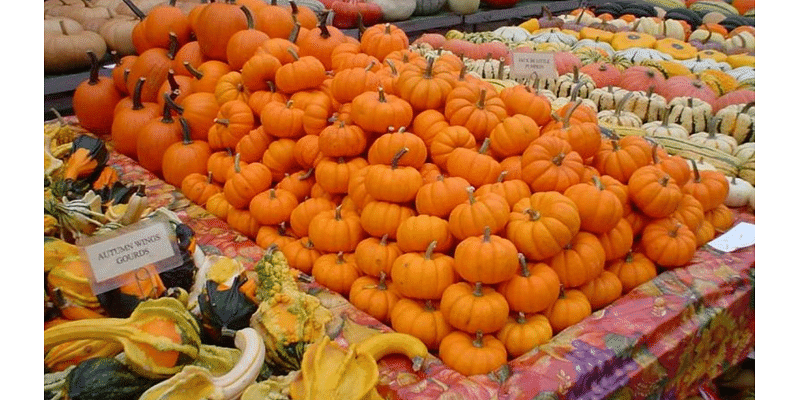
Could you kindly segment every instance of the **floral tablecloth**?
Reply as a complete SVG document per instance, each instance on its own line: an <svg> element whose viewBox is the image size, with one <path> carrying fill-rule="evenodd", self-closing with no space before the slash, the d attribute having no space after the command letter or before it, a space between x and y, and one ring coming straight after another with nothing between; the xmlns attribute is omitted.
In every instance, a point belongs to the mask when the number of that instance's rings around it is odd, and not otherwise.
<svg viewBox="0 0 800 400"><path fill-rule="evenodd" d="M755 245L727 254L720 253L706 246L697 252L689 266L662 273L652 281L642 285L610 305L557 335L548 343L512 361L494 373L467 378L448 368L436 357L430 355L419 372L412 371L410 362L401 357L385 357L381 362L379 390L386 399L458 399L463 400L504 399L682 399L697 393L699 387L720 374L729 366L741 362L755 347L754 271ZM125 182L146 185L146 193L152 207L168 207L195 231L199 243L205 254L220 254L240 260L248 268L262 257L263 249L245 236L234 231L224 222L188 200L174 187L159 179L126 156L113 152L110 161ZM343 298L312 283L303 287L315 292L340 320L347 318L360 324L381 330L391 330L368 315L356 309ZM755 223L755 215L747 211L735 210L736 223L741 221ZM344 337L336 339L346 345Z"/></svg>

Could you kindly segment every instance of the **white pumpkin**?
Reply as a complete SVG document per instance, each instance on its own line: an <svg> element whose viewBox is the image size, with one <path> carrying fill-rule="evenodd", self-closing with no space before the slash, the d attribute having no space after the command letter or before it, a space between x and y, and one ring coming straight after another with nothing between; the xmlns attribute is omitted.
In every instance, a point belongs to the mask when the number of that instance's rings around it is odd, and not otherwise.
<svg viewBox="0 0 800 400"><path fill-rule="evenodd" d="M518 42L522 42L528 40L531 34L525 29L517 26L501 26L493 31L493 33L510 41L515 43Z"/></svg>
<svg viewBox="0 0 800 400"><path fill-rule="evenodd" d="M383 20L388 21L403 21L410 18L416 8L416 0L367 0L365 2L377 4L381 9L383 16Z"/></svg>
<svg viewBox="0 0 800 400"><path fill-rule="evenodd" d="M741 207L747 205L750 197L752 193L755 189L751 184L743 179L734 177L729 177L729 185L728 195L723 203L729 207Z"/></svg>
<svg viewBox="0 0 800 400"><path fill-rule="evenodd" d="M552 28L550 29L542 29L537 31L532 34L529 40L538 43L562 43L572 47L578 40L576 37L561 31L557 28Z"/></svg>
<svg viewBox="0 0 800 400"><path fill-rule="evenodd" d="M670 61L674 59L672 56L666 53L654 49L648 48L633 47L618 51L614 55L613 59L624 59L629 61L632 63L639 63L645 60L666 60Z"/></svg>
<svg viewBox="0 0 800 400"><path fill-rule="evenodd" d="M480 0L447 0L448 8L454 13L458 15L467 15L472 14L478 11L480 4Z"/></svg>
<svg viewBox="0 0 800 400"><path fill-rule="evenodd" d="M727 74L735 78L739 82L749 79L755 79L755 72L753 67L749 66L742 66L724 72L728 73Z"/></svg>
<svg viewBox="0 0 800 400"><path fill-rule="evenodd" d="M688 139L689 135L688 131L682 126L678 124L669 122L665 119L661 121L653 121L642 124L642 128L647 134L647 136L662 136L673 137L683 139Z"/></svg>
<svg viewBox="0 0 800 400"><path fill-rule="evenodd" d="M692 73L698 73L706 69L722 71L724 72L732 69L730 65L726 62L719 62L714 60L710 58L702 58L698 57L692 59L682 60L678 61L688 68Z"/></svg>

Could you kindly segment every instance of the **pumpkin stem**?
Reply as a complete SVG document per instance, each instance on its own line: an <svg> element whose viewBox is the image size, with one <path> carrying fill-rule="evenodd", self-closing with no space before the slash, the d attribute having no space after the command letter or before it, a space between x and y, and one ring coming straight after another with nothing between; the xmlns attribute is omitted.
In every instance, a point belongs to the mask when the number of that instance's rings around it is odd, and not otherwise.
<svg viewBox="0 0 800 400"><path fill-rule="evenodd" d="M240 153L237 152L234 157L234 171L235 173L239 173L241 172L240 157Z"/></svg>
<svg viewBox="0 0 800 400"><path fill-rule="evenodd" d="M464 81L466 76L467 69L467 65L462 63L462 66L460 71L459 74L458 80L460 81Z"/></svg>
<svg viewBox="0 0 800 400"><path fill-rule="evenodd" d="M188 145L193 143L191 136L191 130L187 120L185 118L181 117L180 116L179 120L182 130L182 135L183 143L184 145Z"/></svg>
<svg viewBox="0 0 800 400"><path fill-rule="evenodd" d="M122 0L125 5L141 20L143 20L146 16L146 14L140 9L130 0Z"/></svg>
<svg viewBox="0 0 800 400"><path fill-rule="evenodd" d="M526 277L526 278L531 276L530 271L528 267L527 261L523 253L518 253L518 259L520 263L521 269L521 276Z"/></svg>
<svg viewBox="0 0 800 400"><path fill-rule="evenodd" d="M479 154L486 154L486 153L489 149L490 145L490 141L491 142L489 137L485 138L480 148L479 149Z"/></svg>
<svg viewBox="0 0 800 400"><path fill-rule="evenodd" d="M483 286L482 282L476 282L474 285L473 295L476 297L482 297L483 295Z"/></svg>
<svg viewBox="0 0 800 400"><path fill-rule="evenodd" d="M86 52L90 58L91 62L90 76L87 83L90 85L95 85L99 83L99 61L97 57L93 51L89 50ZM59 20L59 24L63 27L63 20Z"/></svg>
<svg viewBox="0 0 800 400"><path fill-rule="evenodd" d="M342 220L342 217L341 212L342 206L340 203L334 210L334 216L335 220L340 221Z"/></svg>
<svg viewBox="0 0 800 400"><path fill-rule="evenodd" d="M272 255L278 248L279 247L277 243L271 243L265 250L265 256L269 256L271 257Z"/></svg>
<svg viewBox="0 0 800 400"><path fill-rule="evenodd" d="M58 121L60 126L65 126L69 124L67 122L60 113L55 108L51 107L50 109L51 113L52 111L56 117L56 118Z"/></svg>
<svg viewBox="0 0 800 400"><path fill-rule="evenodd" d="M398 168L399 161L401 157L409 151L409 148L405 147L403 147L394 155L391 161L391 167L393 170Z"/></svg>
<svg viewBox="0 0 800 400"><path fill-rule="evenodd" d="M387 59L383 61L389 66L391 70L393 75L398 75L398 72L395 65L393 61L387 58Z"/></svg>
<svg viewBox="0 0 800 400"><path fill-rule="evenodd" d="M303 247L310 250L310 249L314 249L314 243L308 238L307 237L305 243L301 242Z"/></svg>
<svg viewBox="0 0 800 400"><path fill-rule="evenodd" d="M320 36L324 39L328 39L331 35L328 29L326 24L327 18L331 10L327 10L322 14L321 19L319 25L320 32Z"/></svg>
<svg viewBox="0 0 800 400"><path fill-rule="evenodd" d="M491 242L491 237L492 233L491 229L488 225L484 227L483 236L483 241L484 243L488 243Z"/></svg>
<svg viewBox="0 0 800 400"><path fill-rule="evenodd" d="M480 93L476 106L479 109L484 109L485 100L487 92L487 88L482 88L480 92Z"/></svg>
<svg viewBox="0 0 800 400"><path fill-rule="evenodd" d="M294 26L287 40L288 40L292 43L295 43L299 34L301 25L297 21L295 18L294 25Z"/></svg>
<svg viewBox="0 0 800 400"><path fill-rule="evenodd" d="M470 186L466 188L466 189L468 193L469 204L471 205L475 203L477 201L476 200L474 196L475 188L472 186Z"/></svg>
<svg viewBox="0 0 800 400"><path fill-rule="evenodd" d="M215 123L218 123L226 127L228 127L230 123L230 120L228 119L216 118L212 121Z"/></svg>
<svg viewBox="0 0 800 400"><path fill-rule="evenodd" d="M508 172L506 169L499 174L496 182L498 183L502 183L505 179L508 173Z"/></svg>
<svg viewBox="0 0 800 400"><path fill-rule="evenodd" d="M515 319L516 323L517 323L521 325L525 324L528 321L526 320L524 312L519 311Z"/></svg>
<svg viewBox="0 0 800 400"><path fill-rule="evenodd" d="M172 115L171 108L172 108L168 102L166 101L169 99L169 95L166 93L162 93L163 97L165 101L163 109L163 112L161 122L166 124L174 122Z"/></svg>
<svg viewBox="0 0 800 400"><path fill-rule="evenodd" d="M270 188L269 191L269 195L271 200L277 199L276 191L275 188Z"/></svg>
<svg viewBox="0 0 800 400"><path fill-rule="evenodd" d="M365 71L369 71L378 63L374 60L373 60L365 67Z"/></svg>
<svg viewBox="0 0 800 400"><path fill-rule="evenodd" d="M314 168L312 167L306 172L302 174L298 177L298 180L302 180L300 181L307 179L312 176L314 172Z"/></svg>
<svg viewBox="0 0 800 400"><path fill-rule="evenodd" d="M601 190L599 191L605 190L605 186L600 179L600 177L596 175L593 175L592 178L593 183L598 190Z"/></svg>
<svg viewBox="0 0 800 400"><path fill-rule="evenodd" d="M136 82L132 96L132 110L139 110L144 108L141 98L141 92L146 79L145 77L140 77Z"/></svg>
<svg viewBox="0 0 800 400"><path fill-rule="evenodd" d="M432 256L434 250L437 245L437 240L436 242L435 240L431 242L427 248L424 256L425 260L430 260Z"/></svg>
<svg viewBox="0 0 800 400"><path fill-rule="evenodd" d="M175 78L175 74L173 68L168 70L167 78L170 88L170 92L169 94L173 102L181 93L179 84Z"/></svg>
<svg viewBox="0 0 800 400"><path fill-rule="evenodd" d="M653 143L651 156L653 160L653 164L658 164L660 161L657 150L658 149L658 145L657 143Z"/></svg>
<svg viewBox="0 0 800 400"><path fill-rule="evenodd" d="M582 99L577 99L576 101L572 102L572 106L569 108L562 121L563 127L562 129L567 130L570 126L570 121L571 117L575 110L579 107L582 102ZM576 93L577 86L572 90Z"/></svg>
<svg viewBox="0 0 800 400"><path fill-rule="evenodd" d="M526 208L524 212L526 214L530 217L530 221L537 221L542 217L542 213L539 212L539 210L535 210L528 208Z"/></svg>
<svg viewBox="0 0 800 400"><path fill-rule="evenodd" d="M123 81L126 82L127 82L130 74L130 70L129 68L125 68L123 71Z"/></svg>
<svg viewBox="0 0 800 400"><path fill-rule="evenodd" d="M167 56L170 60L174 60L176 54L180 46L179 45L177 35L173 32L169 32L169 44Z"/></svg>
<svg viewBox="0 0 800 400"><path fill-rule="evenodd" d="M384 88L381 86L379 86L378 89L378 98L379 102L384 103L388 102L387 101L385 95Z"/></svg>
<svg viewBox="0 0 800 400"><path fill-rule="evenodd" d="M247 23L247 28L248 30L252 30L255 28L254 23L254 19L251 11L245 5L241 5L240 8L243 12L245 15Z"/></svg>
<svg viewBox="0 0 800 400"><path fill-rule="evenodd" d="M615 113L614 114L616 118L620 118L621 113L626 102L630 99L634 92L632 91L628 91L630 92L626 93L617 105L615 109Z"/></svg>
<svg viewBox="0 0 800 400"><path fill-rule="evenodd" d="M378 290L383 290L383 291L387 290L386 280L387 278L386 274L384 271L380 271L379 280L377 287Z"/></svg>
<svg viewBox="0 0 800 400"><path fill-rule="evenodd" d="M203 78L204 74L200 71L198 70L189 63L189 61L183 61L183 63L184 67L188 70L190 74L199 80Z"/></svg>
<svg viewBox="0 0 800 400"><path fill-rule="evenodd" d="M381 238L379 243L381 247L382 246L386 246L388 242L388 234L384 234Z"/></svg>
<svg viewBox="0 0 800 400"><path fill-rule="evenodd" d="M179 114L181 114L184 112L184 108L180 105L174 102L173 98L170 96L166 96L165 99L165 104L166 104Z"/></svg>
<svg viewBox="0 0 800 400"><path fill-rule="evenodd" d="M482 348L483 346L483 332L479 330L475 333L475 338L472 343L474 347L478 348Z"/></svg>
<svg viewBox="0 0 800 400"><path fill-rule="evenodd" d="M424 308L426 311L431 312L436 311L436 309L434 305L432 300L428 299L427 299L424 304Z"/></svg>
<svg viewBox="0 0 800 400"><path fill-rule="evenodd" d="M432 75L432 70L434 62L434 58L430 57L429 59L428 57L426 68L424 73L423 76L424 79L431 79Z"/></svg>
<svg viewBox="0 0 800 400"><path fill-rule="evenodd" d="M694 181L696 182L700 182L701 180L700 172L694 159L689 159L692 165L693 172L694 176Z"/></svg>
<svg viewBox="0 0 800 400"><path fill-rule="evenodd" d="M299 60L299 56L295 50L294 49L294 48L289 47L288 49L287 47L287 52L293 57L294 61L298 61Z"/></svg>
<svg viewBox="0 0 800 400"><path fill-rule="evenodd" d="M667 235L673 238L677 237L678 233L678 231L682 226L682 225L679 221L675 220L676 221L675 224L674 229L670 230L669 234Z"/></svg>
<svg viewBox="0 0 800 400"><path fill-rule="evenodd" d="M553 158L552 161L556 166L561 166L562 163L566 156L566 154L562 152Z"/></svg>

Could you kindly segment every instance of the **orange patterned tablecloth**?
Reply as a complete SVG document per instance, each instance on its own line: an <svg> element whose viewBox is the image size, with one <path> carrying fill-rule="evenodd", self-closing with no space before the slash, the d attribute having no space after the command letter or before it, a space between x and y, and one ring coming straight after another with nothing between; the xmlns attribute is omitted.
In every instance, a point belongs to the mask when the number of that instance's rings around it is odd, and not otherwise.
<svg viewBox="0 0 800 400"><path fill-rule="evenodd" d="M439 359L432 356L427 359L421 371L414 373L406 359L387 357L381 361L379 390L388 399L456 399L465 400L504 399L668 399L682 399L697 392L699 386L719 375L729 366L741 362L755 347L754 271L755 245L727 254L721 254L706 246L698 251L688 267L665 272L577 324L559 333L548 343L508 363L507 367L491 374L465 377L443 365ZM224 222L188 200L174 187L162 181L129 158L112 151L110 164L117 168L124 182L144 184L152 207L166 206L194 229L199 244L206 254L221 254L238 259L250 268L262 257L263 249L245 236L234 231ZM390 329L368 315L356 309L340 296L323 289L319 296L335 315L381 330ZM735 210L736 222L755 222L755 215L748 211ZM322 289L312 282L306 289ZM340 336L337 341L347 344Z"/></svg>

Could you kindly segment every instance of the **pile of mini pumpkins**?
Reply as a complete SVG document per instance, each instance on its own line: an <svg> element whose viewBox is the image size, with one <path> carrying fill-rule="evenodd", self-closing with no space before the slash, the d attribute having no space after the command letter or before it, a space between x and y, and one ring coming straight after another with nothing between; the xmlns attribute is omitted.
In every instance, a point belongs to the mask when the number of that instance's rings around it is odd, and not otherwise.
<svg viewBox="0 0 800 400"><path fill-rule="evenodd" d="M641 136L603 136L595 110L576 99L554 109L549 99L521 84L498 91L492 84L463 72L464 63L457 55L442 53L427 58L409 50L408 36L394 25L382 24L365 29L359 41L324 23L306 27L296 6L293 19L272 21L273 32L253 28L251 7L281 7L248 1L246 6L224 2L207 3L172 20L141 20L140 53L122 59L109 78L94 75L75 90L74 110L82 126L99 134L109 134L117 151L129 156L264 248L276 243L292 265L396 330L417 336L451 368L466 375L486 373L538 345L656 275L658 270L680 267L691 261L696 249L733 224L733 213L725 204L729 182L720 172L694 169L682 157L670 155ZM177 24L188 24L191 33L181 39L174 34Z"/></svg>

